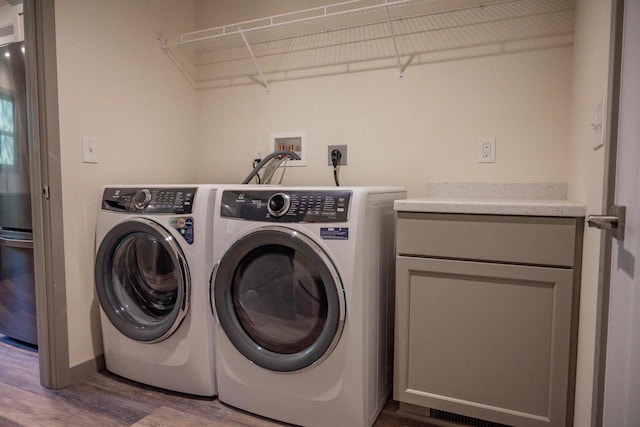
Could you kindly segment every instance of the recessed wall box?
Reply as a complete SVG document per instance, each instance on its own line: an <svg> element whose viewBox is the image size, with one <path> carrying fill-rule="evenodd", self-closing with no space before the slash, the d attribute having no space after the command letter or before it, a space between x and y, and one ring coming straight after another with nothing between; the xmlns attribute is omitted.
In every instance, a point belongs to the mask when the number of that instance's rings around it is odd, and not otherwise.
<svg viewBox="0 0 640 427"><path fill-rule="evenodd" d="M289 160L287 164L289 166L307 166L306 153L306 132L302 131L297 132L290 132L270 133L270 142L268 152L271 153L276 151L287 150L295 152L299 156L301 160Z"/></svg>

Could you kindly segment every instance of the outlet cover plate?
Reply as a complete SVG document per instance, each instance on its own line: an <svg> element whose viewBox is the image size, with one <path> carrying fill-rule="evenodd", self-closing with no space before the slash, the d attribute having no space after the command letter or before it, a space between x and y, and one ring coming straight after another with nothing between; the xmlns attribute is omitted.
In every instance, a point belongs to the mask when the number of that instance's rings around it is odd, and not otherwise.
<svg viewBox="0 0 640 427"><path fill-rule="evenodd" d="M496 137L481 137L478 141L478 163L495 163Z"/></svg>
<svg viewBox="0 0 640 427"><path fill-rule="evenodd" d="M331 153L334 149L338 149L341 153L341 158L339 164L340 165L347 165L347 146L346 144L344 145L330 145L329 144L327 153L328 161L328 166L333 166L331 159Z"/></svg>

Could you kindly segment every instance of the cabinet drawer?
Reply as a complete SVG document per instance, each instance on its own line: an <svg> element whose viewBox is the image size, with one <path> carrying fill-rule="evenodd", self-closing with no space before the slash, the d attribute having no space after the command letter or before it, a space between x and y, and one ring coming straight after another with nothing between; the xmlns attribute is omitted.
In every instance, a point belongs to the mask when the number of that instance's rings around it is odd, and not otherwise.
<svg viewBox="0 0 640 427"><path fill-rule="evenodd" d="M418 213L398 212L397 223L397 251L399 255L408 255L528 264L570 267L574 265L576 250L576 227L578 219L574 218L452 214Z"/></svg>

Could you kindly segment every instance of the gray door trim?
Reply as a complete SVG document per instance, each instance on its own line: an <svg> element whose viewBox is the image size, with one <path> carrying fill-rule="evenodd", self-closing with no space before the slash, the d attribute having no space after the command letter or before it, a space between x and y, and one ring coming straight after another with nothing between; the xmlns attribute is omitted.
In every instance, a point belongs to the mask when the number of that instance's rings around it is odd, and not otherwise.
<svg viewBox="0 0 640 427"><path fill-rule="evenodd" d="M70 384L70 377L64 251L64 235L62 205L59 125L54 1L44 0L24 0L24 10L28 104L28 117L34 247L37 319L40 377L41 384L48 388L62 388Z"/></svg>
<svg viewBox="0 0 640 427"><path fill-rule="evenodd" d="M621 79L624 13L624 6L625 0L612 0L612 16L610 41L609 80L607 97L609 106L606 125L607 131L605 149L605 166L603 190L602 213L606 213L615 202L615 194L618 144L619 109ZM601 426L603 422L605 375L610 292L611 263L612 253L612 239L608 233L601 233L600 242L600 249L598 289L596 313L595 358L593 382L592 407L591 426Z"/></svg>

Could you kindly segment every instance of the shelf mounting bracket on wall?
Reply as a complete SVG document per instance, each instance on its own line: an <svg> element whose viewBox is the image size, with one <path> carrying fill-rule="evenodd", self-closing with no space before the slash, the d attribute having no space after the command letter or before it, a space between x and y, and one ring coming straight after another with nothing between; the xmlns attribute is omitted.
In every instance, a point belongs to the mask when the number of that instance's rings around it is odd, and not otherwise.
<svg viewBox="0 0 640 427"><path fill-rule="evenodd" d="M385 9L387 21L389 28L394 47L396 59L398 64L399 72L399 78L403 80L404 68L400 60L399 52L397 42L390 15L388 6L385 4Z"/></svg>
<svg viewBox="0 0 640 427"><path fill-rule="evenodd" d="M238 26L237 29L243 40L257 69L262 80L263 85L268 93L270 88L261 68L258 62L253 50L244 33L240 26Z"/></svg>

